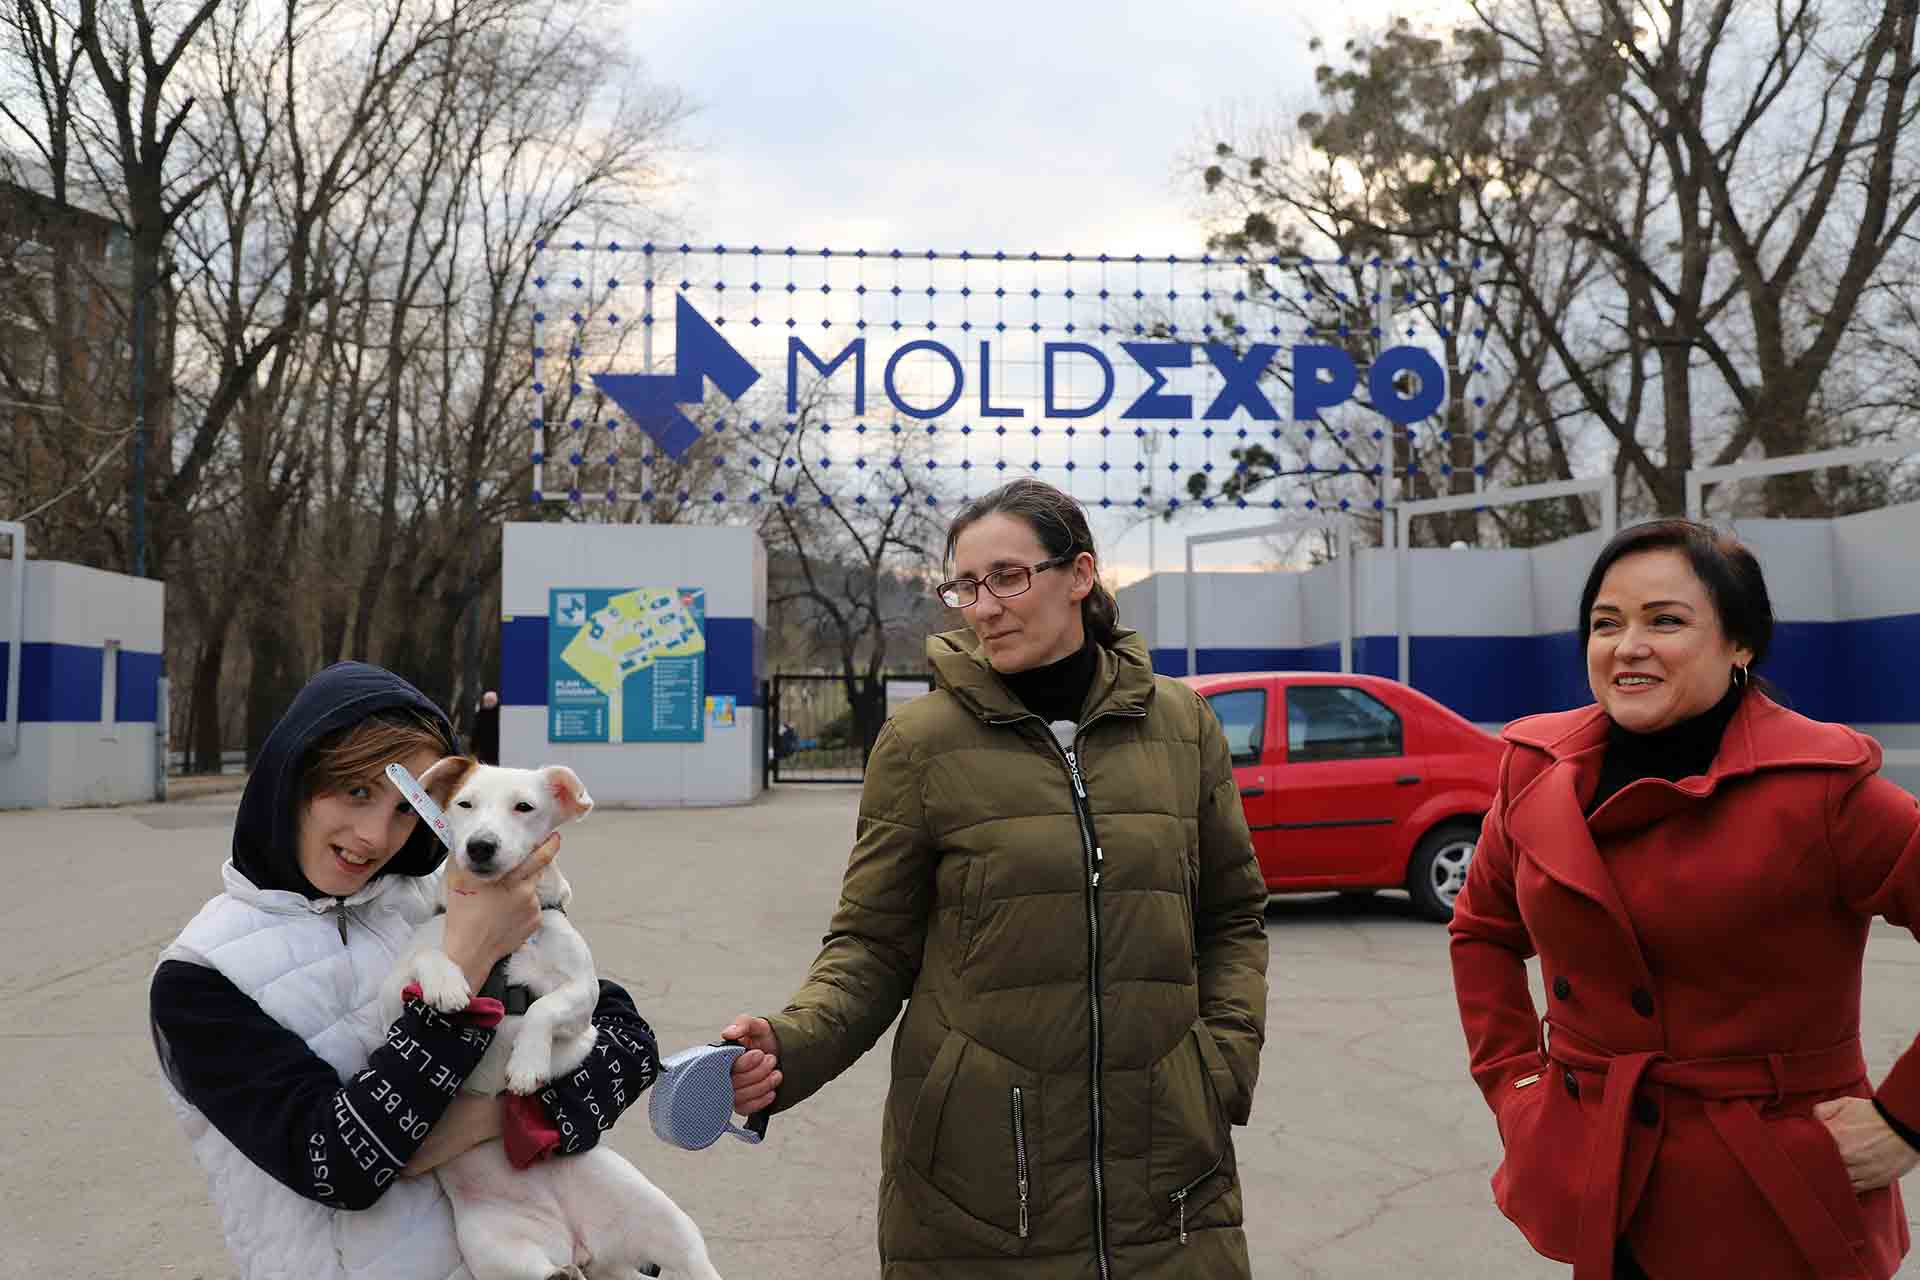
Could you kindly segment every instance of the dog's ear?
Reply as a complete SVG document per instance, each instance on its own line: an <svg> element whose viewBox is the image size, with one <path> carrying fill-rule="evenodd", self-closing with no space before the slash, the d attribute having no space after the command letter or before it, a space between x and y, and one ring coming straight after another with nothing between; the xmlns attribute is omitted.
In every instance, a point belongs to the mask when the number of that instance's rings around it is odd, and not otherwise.
<svg viewBox="0 0 1920 1280"><path fill-rule="evenodd" d="M578 776L566 766L552 765L541 769L543 781L557 802L559 812L557 824L583 819L593 808L594 803Z"/></svg>
<svg viewBox="0 0 1920 1280"><path fill-rule="evenodd" d="M479 762L474 758L463 756L444 757L425 772L418 780L423 788L435 802L444 808L450 801L470 772L477 767Z"/></svg>

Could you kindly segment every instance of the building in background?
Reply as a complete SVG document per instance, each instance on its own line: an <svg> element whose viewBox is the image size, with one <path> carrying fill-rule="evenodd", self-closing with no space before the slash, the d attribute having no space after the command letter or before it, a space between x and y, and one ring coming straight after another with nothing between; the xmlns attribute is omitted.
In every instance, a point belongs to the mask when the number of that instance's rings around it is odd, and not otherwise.
<svg viewBox="0 0 1920 1280"><path fill-rule="evenodd" d="M34 516L36 542L68 559L107 567L126 566L128 475L133 446L133 327L136 321L161 325L158 369L140 371L146 379L170 377L172 341L163 299L138 318L132 289L129 232L101 203L78 196L63 202L34 185L0 176L0 427L0 520ZM146 424L150 476L169 455L171 421L165 417ZM0 173L29 178L16 163L0 164Z"/></svg>

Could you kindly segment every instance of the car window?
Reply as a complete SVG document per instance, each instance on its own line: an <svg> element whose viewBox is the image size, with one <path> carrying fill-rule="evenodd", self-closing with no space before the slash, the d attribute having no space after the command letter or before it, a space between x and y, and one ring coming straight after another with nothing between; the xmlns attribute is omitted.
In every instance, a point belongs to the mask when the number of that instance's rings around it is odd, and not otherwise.
<svg viewBox="0 0 1920 1280"><path fill-rule="evenodd" d="M1298 685L1286 691L1289 763L1396 756L1404 753L1401 719L1377 698L1355 687L1332 685Z"/></svg>
<svg viewBox="0 0 1920 1280"><path fill-rule="evenodd" d="M1266 693L1260 689L1239 689L1214 694L1207 699L1225 732L1234 763L1240 765L1257 763L1263 750L1266 709Z"/></svg>

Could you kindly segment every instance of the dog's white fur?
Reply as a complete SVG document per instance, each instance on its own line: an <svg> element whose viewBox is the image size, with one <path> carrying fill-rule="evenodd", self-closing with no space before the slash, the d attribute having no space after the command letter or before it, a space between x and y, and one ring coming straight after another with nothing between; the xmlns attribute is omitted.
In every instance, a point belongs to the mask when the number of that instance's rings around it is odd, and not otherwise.
<svg viewBox="0 0 1920 1280"><path fill-rule="evenodd" d="M635 1280L643 1266L656 1263L670 1276L720 1280L695 1223L630 1163L602 1143L578 1155L549 1159L524 1170L513 1170L500 1143L487 1141L436 1170L453 1206L457 1238L474 1280ZM580 1066L596 1042L590 1019L600 991L589 947L564 912L572 891L555 863L547 866L537 886L543 912L540 929L509 959L508 980L537 996L523 1016L507 1016L463 1088L473 1093L531 1093ZM535 771L491 767L459 757L442 760L420 782L446 811L453 838L450 859L485 879L505 875L521 863L558 826L586 816L593 803L575 773L558 765ZM387 986L392 1015L397 1016L404 986L417 980L427 1003L448 1013L465 1007L472 995L466 976L443 951L444 915L421 926ZM439 891L445 893L445 867L438 875Z"/></svg>

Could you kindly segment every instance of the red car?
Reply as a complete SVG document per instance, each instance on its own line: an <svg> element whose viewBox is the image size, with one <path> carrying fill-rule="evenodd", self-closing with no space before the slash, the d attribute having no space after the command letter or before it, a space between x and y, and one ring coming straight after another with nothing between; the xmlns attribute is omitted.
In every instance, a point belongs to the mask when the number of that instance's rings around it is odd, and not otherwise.
<svg viewBox="0 0 1920 1280"><path fill-rule="evenodd" d="M1210 701L1234 753L1235 775L1256 853L1270 891L1281 892L1406 888L1418 912L1437 921L1449 920L1495 789L1502 743L1433 699L1393 680L1364 675L1297 672L1257 672L1187 677L1185 681Z"/></svg>

